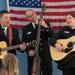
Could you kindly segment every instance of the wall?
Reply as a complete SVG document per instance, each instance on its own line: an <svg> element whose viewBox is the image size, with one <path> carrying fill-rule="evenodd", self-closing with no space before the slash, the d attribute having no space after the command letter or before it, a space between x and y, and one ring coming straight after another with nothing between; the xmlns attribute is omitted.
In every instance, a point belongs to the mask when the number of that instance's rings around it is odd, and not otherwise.
<svg viewBox="0 0 75 75"><path fill-rule="evenodd" d="M21 53L17 51L17 55L19 63L19 68L20 74L18 75L27 75L27 56L25 52L23 53ZM53 68L53 75L62 75L61 71L57 69L57 64L53 61L52 60ZM0 10L8 9L7 8L6 0L0 0ZM20 35L20 37L22 33L22 29L19 29Z"/></svg>

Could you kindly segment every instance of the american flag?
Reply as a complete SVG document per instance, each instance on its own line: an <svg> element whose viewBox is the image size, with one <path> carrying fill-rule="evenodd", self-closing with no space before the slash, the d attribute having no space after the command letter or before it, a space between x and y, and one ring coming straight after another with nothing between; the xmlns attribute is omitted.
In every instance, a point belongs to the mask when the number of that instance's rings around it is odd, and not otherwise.
<svg viewBox="0 0 75 75"><path fill-rule="evenodd" d="M46 5L46 9L48 10L45 10L43 17L44 20L50 22L50 24L53 29L53 30L57 30L61 28L66 25L65 20L65 16L68 12L72 12L75 13L75 0L7 0L7 7L10 12L10 17L11 15L10 19L11 19L10 25L15 28L21 28L26 25L27 25L29 21L26 19L25 14L25 10L28 9L33 9L36 13L39 19L40 15L41 9L41 7L44 2Z"/></svg>

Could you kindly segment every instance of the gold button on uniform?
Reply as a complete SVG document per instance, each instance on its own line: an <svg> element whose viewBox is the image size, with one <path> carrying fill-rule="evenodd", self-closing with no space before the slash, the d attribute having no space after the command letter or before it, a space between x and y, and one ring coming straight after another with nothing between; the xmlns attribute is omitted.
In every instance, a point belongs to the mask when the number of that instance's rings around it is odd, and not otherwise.
<svg viewBox="0 0 75 75"><path fill-rule="evenodd" d="M43 48L39 49L42 50L42 49Z"/></svg>
<svg viewBox="0 0 75 75"><path fill-rule="evenodd" d="M39 44L42 45L42 43Z"/></svg>

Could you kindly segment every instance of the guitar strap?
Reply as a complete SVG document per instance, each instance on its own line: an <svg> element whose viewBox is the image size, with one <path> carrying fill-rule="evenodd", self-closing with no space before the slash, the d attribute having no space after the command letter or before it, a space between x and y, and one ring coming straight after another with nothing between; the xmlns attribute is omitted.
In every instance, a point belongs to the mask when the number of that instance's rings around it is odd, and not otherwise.
<svg viewBox="0 0 75 75"><path fill-rule="evenodd" d="M12 44L12 29L9 25L9 46L13 45Z"/></svg>

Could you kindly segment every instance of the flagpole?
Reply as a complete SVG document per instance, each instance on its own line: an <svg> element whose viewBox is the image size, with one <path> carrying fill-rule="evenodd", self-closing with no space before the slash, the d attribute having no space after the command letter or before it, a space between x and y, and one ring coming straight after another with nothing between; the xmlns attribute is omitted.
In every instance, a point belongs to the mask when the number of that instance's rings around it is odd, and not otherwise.
<svg viewBox="0 0 75 75"><path fill-rule="evenodd" d="M9 0L6 0L7 5L7 9L9 12Z"/></svg>

